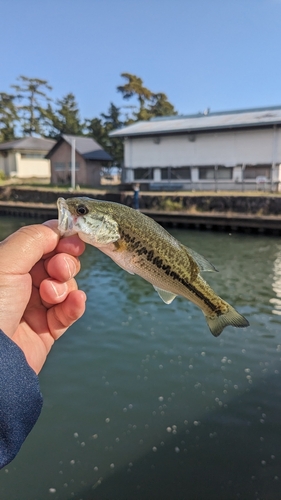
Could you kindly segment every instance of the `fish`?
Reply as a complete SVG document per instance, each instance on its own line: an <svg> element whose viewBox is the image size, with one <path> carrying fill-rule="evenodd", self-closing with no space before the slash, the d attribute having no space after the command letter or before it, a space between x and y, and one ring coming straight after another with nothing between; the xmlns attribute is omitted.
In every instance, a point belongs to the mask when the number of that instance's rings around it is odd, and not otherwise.
<svg viewBox="0 0 281 500"><path fill-rule="evenodd" d="M116 264L129 273L138 275L151 284L165 303L170 304L177 296L181 296L193 303L201 309L211 332L215 337L219 336L225 327L229 325L236 327L248 327L249 321L215 293L201 275L202 271L215 272L216 268L204 257L191 248L185 246L175 238L154 220L139 211L122 204L85 197L76 197L65 199L61 197L57 200L59 220L58 225L61 236L69 236L77 233L81 240L97 248L112 259Z"/></svg>

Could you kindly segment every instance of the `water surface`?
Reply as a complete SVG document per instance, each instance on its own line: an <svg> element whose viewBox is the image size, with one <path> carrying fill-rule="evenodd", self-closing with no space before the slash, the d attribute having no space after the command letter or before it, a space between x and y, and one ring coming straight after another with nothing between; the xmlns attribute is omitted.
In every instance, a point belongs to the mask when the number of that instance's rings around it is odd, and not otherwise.
<svg viewBox="0 0 281 500"><path fill-rule="evenodd" d="M87 310L83 318L56 343L40 376L40 383L44 398L44 407L39 420L15 460L0 473L0 500L90 499L97 500L166 500L280 499L281 463L281 364L281 334L280 330L281 300L281 238L175 229L173 235L205 256L219 269L220 273L206 273L205 277L218 293L249 319L251 326L246 329L227 328L218 339L210 334L200 309L179 297L170 306L165 305L151 286L140 278L126 273L96 249L88 247L82 258L82 270L78 278L79 284L88 294ZM33 221L1 217L0 239L22 225Z"/></svg>

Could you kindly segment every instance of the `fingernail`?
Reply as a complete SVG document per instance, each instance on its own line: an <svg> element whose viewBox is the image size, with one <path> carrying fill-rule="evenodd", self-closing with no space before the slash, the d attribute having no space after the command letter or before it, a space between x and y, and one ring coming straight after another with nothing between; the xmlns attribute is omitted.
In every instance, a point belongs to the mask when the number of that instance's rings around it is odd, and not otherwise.
<svg viewBox="0 0 281 500"><path fill-rule="evenodd" d="M58 299L65 296L65 295L67 291L67 287L66 283L55 283L51 281L50 282L52 287L54 291L56 296Z"/></svg>
<svg viewBox="0 0 281 500"><path fill-rule="evenodd" d="M76 267L72 259L68 259L67 257L64 257L64 259L66 266L68 270L69 275L69 279L70 279L74 276L76 271Z"/></svg>

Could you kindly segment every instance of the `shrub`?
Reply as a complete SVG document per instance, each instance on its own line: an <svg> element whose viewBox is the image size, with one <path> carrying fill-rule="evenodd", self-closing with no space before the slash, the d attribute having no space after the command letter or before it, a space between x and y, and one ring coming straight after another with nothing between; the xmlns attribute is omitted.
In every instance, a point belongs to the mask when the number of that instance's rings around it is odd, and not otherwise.
<svg viewBox="0 0 281 500"><path fill-rule="evenodd" d="M171 199L172 198L163 198L160 200L159 207L160 209L170 211L179 211L183 210L183 201L181 197L179 200L179 201Z"/></svg>

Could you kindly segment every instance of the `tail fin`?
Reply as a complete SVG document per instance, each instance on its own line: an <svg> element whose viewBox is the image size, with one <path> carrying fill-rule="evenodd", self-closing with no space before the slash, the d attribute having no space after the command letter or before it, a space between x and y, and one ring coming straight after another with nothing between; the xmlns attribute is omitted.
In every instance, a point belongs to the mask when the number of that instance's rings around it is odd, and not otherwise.
<svg viewBox="0 0 281 500"><path fill-rule="evenodd" d="M220 335L223 330L226 326L231 325L235 327L246 327L250 325L247 319L236 311L233 307L228 304L228 310L226 313L219 315L214 318L206 316L206 320L210 330L212 334L216 337Z"/></svg>

